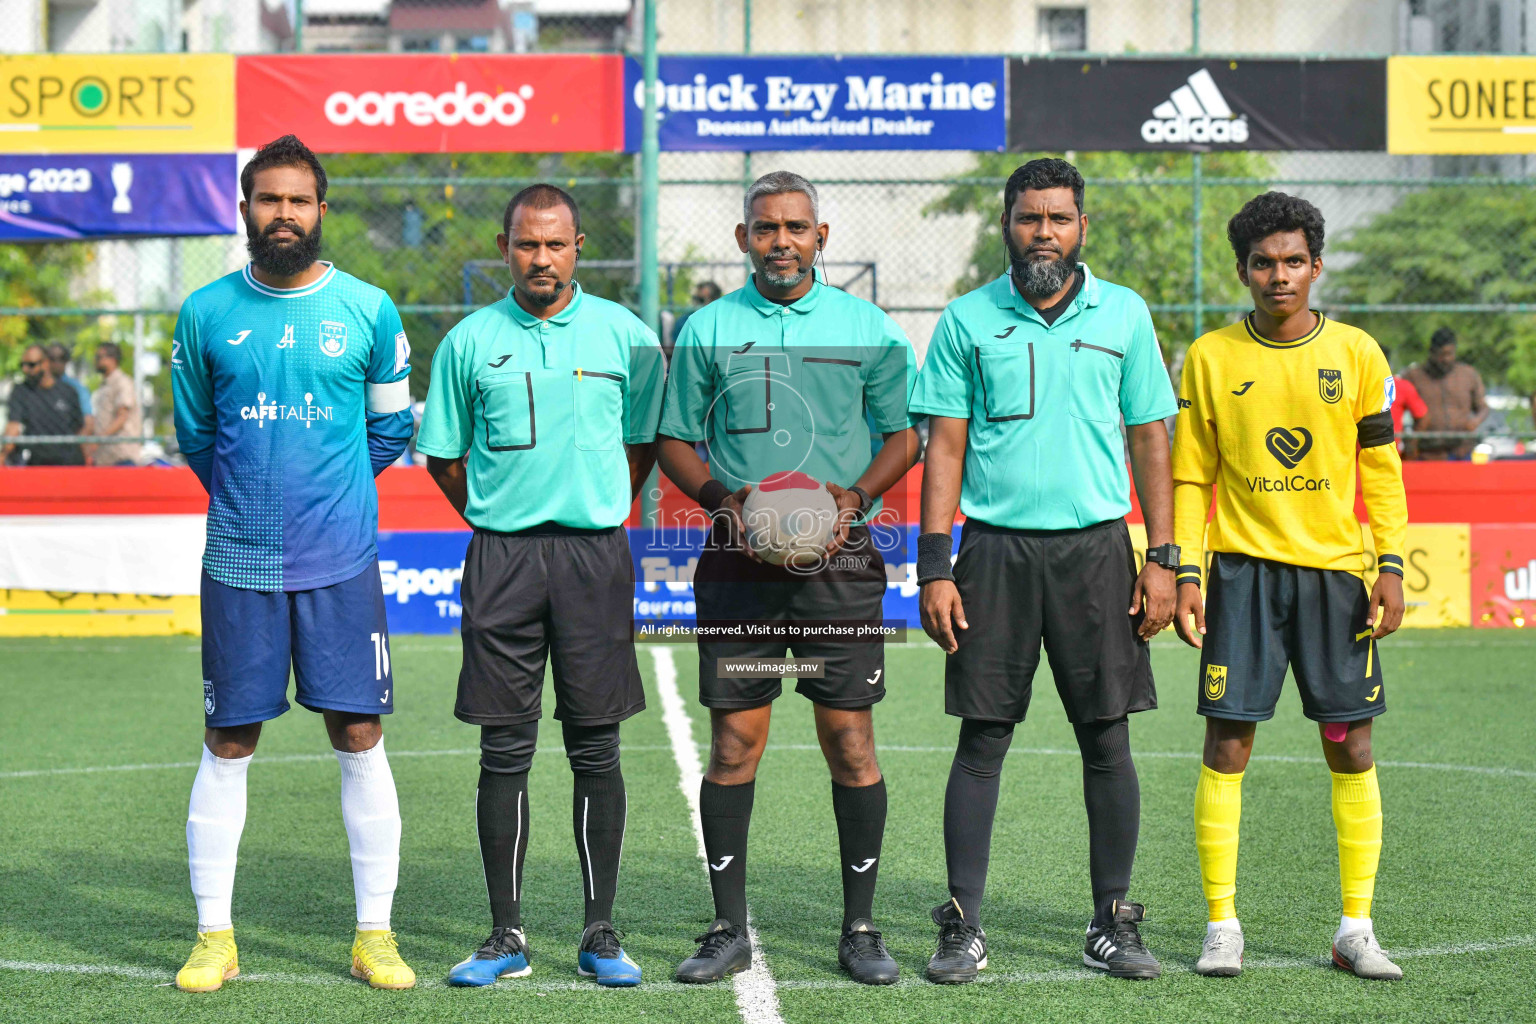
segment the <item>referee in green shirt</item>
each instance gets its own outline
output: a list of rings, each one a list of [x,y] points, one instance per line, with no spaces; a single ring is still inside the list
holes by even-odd
[[[1146,641],[1171,621],[1179,553],[1172,541],[1172,488],[1166,419],[1177,408],[1146,305],[1133,291],[1095,278],[1078,257],[1087,233],[1083,177],[1063,159],[1040,159],[1018,167],[1006,184],[1001,224],[1011,272],[949,304],[935,331],[914,391],[911,409],[931,417],[923,487],[917,576],[924,629],[946,650],[946,711],[964,720],[945,798],[944,827],[950,900],[933,910],[941,937],[927,972],[933,982],[971,982],[987,959],[979,918],[1002,765],[1014,728],[1025,716],[1042,643],[1082,755],[1094,908],[1087,930],[1084,962],[1118,977],[1156,978],[1161,970],[1138,936],[1143,907],[1126,901],[1139,827],[1139,784],[1130,752],[1127,714],[1157,706]],[[1125,457],[1126,441],[1151,547],[1139,576],[1124,516],[1130,509]],[[952,571],[951,529],[958,505],[968,518]]]
[[[791,639],[782,634],[745,642],[712,640],[701,631],[711,622],[768,624],[842,621],[879,626],[887,576],[866,524],[881,495],[913,466],[918,446],[906,402],[916,363],[902,329],[878,307],[816,280],[813,263],[827,242],[829,227],[818,219],[816,187],[797,174],[775,171],[749,186],[735,239],[754,267],[748,284],[691,314],[673,352],[658,453],[663,472],[714,517],[714,530],[695,568],[694,587],[699,622],[700,701],[711,710],[711,753],[700,793],[700,812],[716,914],[695,955],[678,966],[677,979],[686,982],[714,982],[751,964],[745,889],[747,838],[757,767],[767,741],[772,701],[782,692],[779,676],[725,675],[722,658],[815,658],[824,664],[822,677],[800,676],[797,689],[813,702],[818,736],[830,770],[842,865],[844,912],[838,961],[857,982],[886,985],[897,980],[897,967],[870,920],[886,813],[886,791],[874,748],[871,708],[885,692],[883,645],[877,633],[863,642]],[[824,562],[810,572],[769,565],[740,547],[742,503],[752,488],[771,476],[795,471],[823,483],[836,499],[842,521]],[[885,440],[873,460],[866,413]],[[701,440],[708,445],[708,465],[694,449]]]
[[[585,922],[578,953],[578,972],[605,985],[638,985],[641,971],[620,947],[611,920],[626,814],[626,793],[619,767],[619,723],[645,707],[632,633],[633,567],[623,525],[634,496],[653,465],[655,432],[663,395],[664,367],[656,336],[625,308],[583,292],[573,279],[584,238],[575,201],[560,188],[541,184],[522,190],[508,204],[497,243],[512,275],[508,296],[472,314],[450,331],[435,353],[418,448],[429,457],[428,471],[473,530],[462,577],[462,664],[455,715],[482,728],[477,823],[494,930],[481,948],[449,972],[452,984],[482,985],[530,971],[520,918],[523,861],[528,841],[527,779],[535,750],[546,660],[552,661],[556,711],[574,778],[573,826],[582,870]]]

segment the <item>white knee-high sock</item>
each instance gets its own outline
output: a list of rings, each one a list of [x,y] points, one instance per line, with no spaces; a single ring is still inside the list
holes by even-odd
[[[192,788],[186,829],[192,892],[196,900],[200,932],[220,931],[232,927],[231,903],[239,843],[246,817],[247,803],[246,777],[251,756],[234,759],[219,758],[204,746],[200,765]]]
[[[343,817],[349,840],[356,898],[358,929],[363,930],[388,930],[393,897],[397,885],[401,824],[396,789],[382,740],[372,748],[358,753],[336,751],[342,774],[341,797]]]

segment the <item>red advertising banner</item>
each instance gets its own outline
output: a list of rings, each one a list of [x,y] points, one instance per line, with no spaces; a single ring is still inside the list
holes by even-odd
[[[236,146],[250,149],[292,132],[317,152],[588,152],[622,150],[624,141],[623,61],[615,55],[280,55],[240,57],[236,63]]]
[[[1475,627],[1520,627],[1536,626],[1536,524],[1508,524],[1504,525],[1473,525],[1471,529],[1471,620]]]

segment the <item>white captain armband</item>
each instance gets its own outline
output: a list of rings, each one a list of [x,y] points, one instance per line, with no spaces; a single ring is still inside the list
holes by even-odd
[[[411,405],[408,378],[393,382],[381,383],[366,383],[366,408],[369,413],[382,414],[393,413],[408,409]]]

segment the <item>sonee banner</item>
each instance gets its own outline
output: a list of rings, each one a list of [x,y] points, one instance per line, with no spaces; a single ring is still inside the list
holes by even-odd
[[[1380,60],[1159,60],[1113,59],[1084,60],[1016,58],[1010,61],[1008,149],[1016,151],[1061,150],[1118,151],[1201,151],[1285,150],[1380,151],[1386,146],[1386,64]]]

